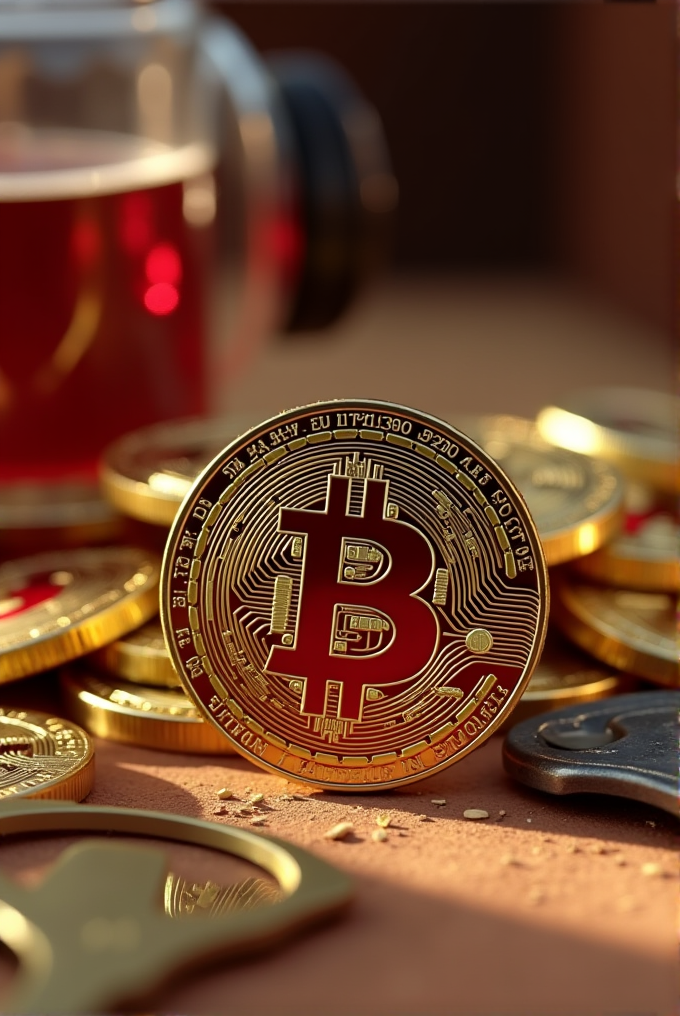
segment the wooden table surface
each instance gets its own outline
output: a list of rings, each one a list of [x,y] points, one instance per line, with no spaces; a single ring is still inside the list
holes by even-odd
[[[251,961],[212,966],[164,988],[151,1006],[154,1012],[246,1016],[599,1016],[668,1016],[676,1006],[676,820],[648,806],[600,796],[551,797],[515,784],[501,769],[501,736],[493,736],[482,748],[439,775],[392,793],[354,796],[310,791],[258,770],[240,758],[184,756],[97,742],[97,781],[88,801],[179,813],[250,828],[252,815],[237,812],[254,793],[263,793],[264,830],[305,847],[352,874],[356,899],[346,915]],[[673,354],[670,338],[554,283],[528,280],[472,282],[400,279],[373,292],[330,337],[273,343],[230,393],[230,409],[265,413],[327,396],[369,396],[410,403],[436,413],[482,411],[533,414],[542,404],[577,386],[607,382],[671,389]],[[222,884],[242,875],[245,866],[192,847],[168,847],[171,869],[198,884],[209,878]],[[2,845],[0,863],[26,879],[35,879],[63,845],[52,839]],[[325,840],[322,833],[340,820],[353,822],[355,834],[342,841]],[[380,812],[392,817],[385,843],[370,839]],[[465,808],[486,808],[490,819],[473,823],[462,816]],[[227,784],[235,798],[221,803],[215,792]]]

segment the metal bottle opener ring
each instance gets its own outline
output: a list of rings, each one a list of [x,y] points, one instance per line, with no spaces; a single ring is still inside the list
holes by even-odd
[[[40,885],[28,888],[0,875],[0,938],[21,960],[17,986],[5,1005],[11,1014],[110,1012],[112,1008],[147,995],[169,976],[207,959],[245,954],[284,940],[289,934],[341,909],[351,897],[351,883],[344,874],[298,847],[264,835],[181,816],[119,808],[78,805],[56,801],[13,800],[0,805],[0,835],[65,832],[114,833],[159,838],[202,846],[237,856],[260,866],[277,879],[285,896],[275,904],[206,919],[172,919],[163,912],[163,888],[168,871],[161,851],[145,846],[87,841],[66,850]]]

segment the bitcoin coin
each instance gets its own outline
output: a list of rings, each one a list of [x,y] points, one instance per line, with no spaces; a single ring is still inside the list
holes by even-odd
[[[94,777],[94,754],[91,742],[84,730],[69,721],[48,714],[26,710],[0,708],[0,799],[11,796],[81,801],[92,788]]]
[[[141,521],[168,527],[173,521],[178,508],[195,478],[208,462],[232,440],[258,422],[254,417],[233,416],[214,419],[191,419],[154,425],[125,435],[107,448],[102,459],[100,475],[102,488],[110,503],[123,513]]]
[[[504,725],[504,730],[532,716],[569,705],[597,700],[632,689],[633,679],[604,668],[593,659],[581,653],[556,632],[549,629],[541,657],[519,702]]]
[[[537,417],[538,430],[550,443],[579,452],[595,455],[617,464],[626,475],[664,491],[675,492],[680,488],[677,441],[679,400],[677,396],[645,389],[608,387],[587,390],[575,393],[557,405],[544,408]]]
[[[341,400],[288,411],[252,430],[220,453],[195,482],[173,524],[164,556],[161,599],[162,623],[174,664],[189,694],[239,752],[270,771],[319,786],[351,790],[387,788],[422,778],[468,753],[496,728],[521,695],[542,647],[548,608],[547,571],[539,537],[521,496],[499,466],[472,441],[441,420],[386,402]]]
[[[170,688],[182,687],[171,661],[159,619],[154,619],[138,629],[127,634],[94,653],[91,658],[95,665],[124,680],[145,685]]]
[[[0,565],[0,684],[53,667],[94,650],[146,621],[157,609],[159,568],[157,559],[140,550],[121,547],[61,551],[37,555]]]
[[[461,429],[479,442],[504,469],[522,493],[538,530],[548,565],[553,566],[592,552],[618,532],[622,524],[624,484],[617,470],[606,462],[549,445],[540,435],[534,422],[521,418],[500,415],[461,418],[459,422]]]
[[[676,606],[675,598],[669,594],[605,588],[567,579],[562,575],[553,584],[554,616],[561,629],[581,647],[603,662],[618,669],[670,687],[678,687],[678,661],[675,614]]]
[[[680,527],[670,513],[661,511],[651,513],[641,519],[629,516],[624,532],[598,551],[574,562],[574,566],[586,577],[615,586],[637,590],[645,590],[663,592],[677,592],[680,588],[680,562],[678,558],[678,549],[680,542]]]
[[[62,673],[62,686],[70,714],[91,733],[109,740],[166,751],[203,754],[223,754],[232,752],[229,742],[203,720],[200,714],[183,691],[142,686],[114,680],[89,670],[73,667]]]

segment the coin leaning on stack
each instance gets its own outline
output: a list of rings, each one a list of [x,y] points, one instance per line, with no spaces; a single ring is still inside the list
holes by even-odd
[[[518,484],[536,523],[549,566],[587,558],[583,556],[602,547],[618,533],[623,519],[622,483],[616,468],[601,460],[553,447],[543,439],[532,421],[507,416],[462,418],[461,427],[500,461],[510,477]],[[141,430],[118,441],[106,452],[103,461],[103,486],[118,507],[128,511],[132,516],[167,525],[199,473],[220,448],[245,427],[246,419],[193,420]],[[526,692],[526,701],[507,722],[516,722],[527,710],[531,713],[617,692],[627,682],[591,661],[590,667],[566,648],[561,653],[553,650]],[[141,662],[128,653],[128,662],[135,672]],[[138,680],[131,671],[127,679]]]
[[[174,521],[165,551],[161,587],[161,618],[174,665],[195,702],[239,752],[272,773],[339,790],[385,789],[426,777],[466,755],[495,731],[520,697],[542,648],[548,611],[547,575],[541,542],[522,498],[502,468],[477,444],[445,422],[403,407],[367,400],[340,400],[289,411],[261,424],[226,447],[193,483]]]
[[[463,755],[493,731],[541,710],[628,690],[631,673],[667,685],[676,685],[668,593],[677,587],[677,561],[669,554],[670,515],[661,484],[643,512],[624,509],[617,468],[590,456],[552,446],[530,421],[512,417],[477,417],[460,421],[473,440],[445,423],[401,407],[359,400],[328,404],[283,414],[240,435],[253,420],[186,421],[147,429],[119,440],[104,456],[104,490],[119,510],[162,527],[175,520],[165,556],[163,588],[165,636],[157,619],[159,567],[152,554],[121,547],[57,552],[0,567],[0,678],[4,683],[77,660],[62,677],[68,713],[92,733],[127,743],[164,750],[241,754],[266,767],[318,785],[357,789],[407,782]],[[381,593],[397,580],[399,550],[380,543],[378,528],[386,540],[401,536],[422,548],[414,528],[429,547],[432,589],[411,589],[410,599],[428,603],[420,621],[434,615],[438,646],[423,673],[431,676],[409,688],[408,676],[386,681],[372,658],[387,658],[396,637],[391,601]],[[517,651],[493,608],[476,609],[475,597],[497,567],[506,585],[540,571],[542,550],[556,578],[553,622],[594,659],[577,655],[553,634],[541,659],[543,621],[538,622],[513,692],[498,677]],[[341,678],[359,657],[374,677],[357,689],[352,681],[328,679],[319,698],[319,648],[309,635],[314,600],[309,548],[323,546],[306,531],[335,487],[350,491],[333,580],[337,592],[330,643],[321,653]],[[633,564],[634,589],[614,591],[574,580],[575,569],[600,582],[618,583],[612,561],[634,557],[629,535],[650,530],[656,555],[655,567]],[[378,486],[384,495],[383,512],[372,535],[359,520]],[[461,677],[479,671],[481,683],[470,689]],[[223,483],[215,500],[206,495],[207,486]],[[545,614],[548,591],[535,588]],[[301,531],[280,528],[294,516]],[[245,555],[236,572],[229,556]],[[263,588],[257,585],[262,569],[269,575]],[[617,445],[617,466],[627,462]],[[268,758],[257,754],[266,739]],[[289,510],[280,498],[295,497]],[[302,566],[309,595],[303,595]],[[483,683],[493,673],[497,686]],[[471,736],[478,723],[484,736]]]

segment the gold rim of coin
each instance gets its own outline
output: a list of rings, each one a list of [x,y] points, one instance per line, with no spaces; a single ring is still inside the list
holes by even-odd
[[[552,583],[554,614],[559,627],[578,645],[603,662],[620,670],[668,687],[679,687],[676,627],[676,598],[669,594],[607,588],[569,579],[562,574]]]
[[[543,437],[552,444],[575,451],[598,456],[615,463],[630,477],[648,483],[661,490],[673,492],[680,490],[680,471],[678,467],[677,442],[679,400],[675,395],[639,388],[604,387],[577,392],[555,405],[546,407],[538,414],[537,425]]]
[[[230,743],[204,720],[184,691],[149,687],[114,680],[81,668],[72,667],[62,673],[62,685],[69,712],[90,733],[108,740],[157,750],[195,754],[233,754]]]
[[[167,648],[159,618],[154,618],[140,628],[128,633],[119,639],[103,647],[92,655],[92,663],[121,679],[137,684],[167,688],[181,688],[181,682],[173,666]]]
[[[7,562],[0,566],[0,684],[54,667],[95,650],[148,620],[158,609],[159,562],[156,557],[138,549],[123,547],[111,547],[58,551]]]
[[[581,653],[556,632],[549,629],[542,655],[521,698],[504,726],[504,731],[524,720],[539,714],[572,705],[602,699],[631,689],[633,681],[630,677],[605,669],[594,660]]]
[[[170,526],[183,499],[196,477],[210,460],[223,448],[259,421],[251,416],[229,416],[215,419],[189,419],[158,424],[129,433],[116,441],[105,450],[100,467],[100,479],[103,492],[110,503],[121,512],[138,520],[161,526]]]
[[[21,797],[81,801],[92,789],[94,778],[94,752],[92,744],[85,731],[70,721],[45,713],[28,710],[0,708],[0,746],[3,750],[0,765],[0,798]]]
[[[36,549],[42,545],[51,550],[58,546],[81,546],[88,543],[97,543],[116,538],[121,530],[122,519],[104,498],[96,482],[75,481],[44,483],[24,481],[4,484],[0,492],[0,545],[11,550],[18,548]]]
[[[585,577],[614,586],[636,590],[659,592],[677,592],[680,588],[680,561],[677,555],[680,530],[678,524],[669,513],[657,513],[639,524],[635,532],[625,532],[594,553],[574,562],[574,567]]]
[[[522,498],[506,474],[477,444],[447,423],[411,409],[369,400],[340,400],[291,410],[263,423],[225,449],[195,481],[174,522],[166,547],[161,584],[161,619],[171,655],[188,693],[237,751],[268,771],[327,789],[369,791],[410,783],[441,769],[468,753],[496,729],[521,695],[543,644],[549,599],[545,559],[536,528]]]
[[[463,417],[459,421],[462,430],[478,441],[509,475],[524,497],[540,536],[548,565],[554,566],[593,552],[620,530],[624,509],[624,482],[618,471],[606,462],[550,445],[540,435],[534,421],[510,415]]]

